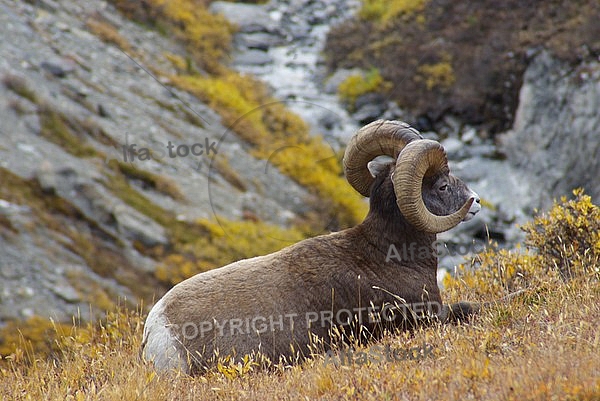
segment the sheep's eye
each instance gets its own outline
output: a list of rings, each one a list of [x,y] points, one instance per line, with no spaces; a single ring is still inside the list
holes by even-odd
[[[444,191],[447,190],[448,186],[449,185],[446,184],[442,185],[439,189],[440,191]]]

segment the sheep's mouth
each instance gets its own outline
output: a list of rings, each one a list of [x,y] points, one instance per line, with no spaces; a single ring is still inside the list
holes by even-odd
[[[477,202],[473,202],[470,208],[465,216],[462,221],[465,222],[471,220],[481,209],[481,207],[479,201],[475,201]]]
[[[462,221],[465,222],[470,220],[479,212],[477,211],[469,211],[465,216]]]

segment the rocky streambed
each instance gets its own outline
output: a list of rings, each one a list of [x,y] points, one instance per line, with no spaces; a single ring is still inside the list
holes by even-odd
[[[282,0],[259,5],[223,2],[215,2],[211,4],[211,11],[225,15],[228,19],[236,24],[239,30],[234,39],[235,51],[231,65],[239,71],[256,76],[269,85],[275,97],[284,103],[311,125],[313,133],[322,135],[331,142],[332,146],[339,147],[348,139],[357,127],[356,122],[339,103],[333,86],[328,92],[323,89],[323,82],[326,77],[322,54],[327,32],[332,24],[340,23],[351,15],[359,7],[360,1],[312,1],[308,0],[292,1]]]

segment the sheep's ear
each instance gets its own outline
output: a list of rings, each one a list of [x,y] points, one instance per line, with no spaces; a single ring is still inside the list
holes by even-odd
[[[394,158],[387,156],[378,156],[367,164],[367,167],[370,173],[374,178],[384,170],[390,163],[394,162]]]

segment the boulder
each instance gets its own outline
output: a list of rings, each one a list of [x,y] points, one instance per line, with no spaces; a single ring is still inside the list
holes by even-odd
[[[241,52],[235,55],[234,60],[235,65],[257,66],[264,65],[268,64],[272,62],[272,57],[266,52],[261,50],[251,49],[246,51]]]
[[[240,3],[234,3],[222,1],[217,1],[210,4],[209,11],[215,14],[222,14],[226,19],[235,24],[241,33],[264,32],[278,32],[278,24],[271,16],[265,6]]]
[[[597,114],[600,109],[600,62],[594,61],[581,64],[574,69],[554,58],[547,51],[542,51],[533,60],[525,73],[513,128],[500,138],[501,148],[511,164],[517,167],[535,183],[530,189],[535,198],[533,207],[548,208],[554,198],[570,194],[573,188],[583,187],[597,202],[600,197],[600,135],[600,119]]]
[[[236,47],[240,48],[255,49],[265,51],[271,47],[283,44],[286,41],[280,36],[275,34],[264,32],[252,32],[248,33],[240,33],[235,36],[235,41]]]

